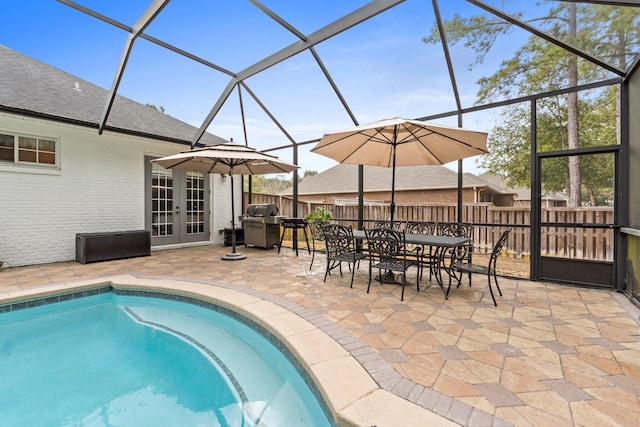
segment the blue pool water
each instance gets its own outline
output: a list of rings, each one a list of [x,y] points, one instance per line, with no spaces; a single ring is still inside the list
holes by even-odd
[[[0,425],[5,426],[266,426],[332,426],[306,382],[285,356],[264,337],[242,323],[223,314],[191,304],[161,299],[105,293],[98,295],[0,314]]]

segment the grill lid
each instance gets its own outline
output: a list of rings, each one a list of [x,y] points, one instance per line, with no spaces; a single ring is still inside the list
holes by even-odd
[[[268,217],[276,215],[278,212],[278,207],[274,204],[249,204],[246,209],[245,216],[254,217]]]

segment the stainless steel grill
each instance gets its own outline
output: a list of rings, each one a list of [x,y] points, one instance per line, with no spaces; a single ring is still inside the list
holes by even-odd
[[[265,248],[271,248],[279,245],[279,240],[280,224],[283,220],[283,216],[277,216],[278,210],[276,204],[249,204],[242,218],[244,233],[244,242],[246,246],[253,246]]]

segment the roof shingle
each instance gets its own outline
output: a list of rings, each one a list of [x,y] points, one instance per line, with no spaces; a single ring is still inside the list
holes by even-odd
[[[0,110],[15,112],[30,115],[44,116],[56,120],[62,120],[96,128],[100,120],[109,92],[105,89],[15,51],[0,44]],[[121,96],[117,95],[105,127],[106,130],[129,132],[189,144],[197,128],[154,109]],[[207,132],[200,141],[205,144],[220,144],[228,141]]]

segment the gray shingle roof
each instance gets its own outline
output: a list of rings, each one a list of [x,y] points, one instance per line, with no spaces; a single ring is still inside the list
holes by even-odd
[[[328,194],[353,193],[358,191],[358,166],[349,164],[339,164],[316,175],[308,176],[301,181],[298,186],[298,194]],[[457,188],[457,173],[441,165],[426,165],[424,166],[413,166],[397,167],[396,172],[396,191],[411,190]],[[364,191],[387,191],[391,189],[392,169],[382,167],[364,166]],[[463,187],[486,186],[488,183],[481,183],[465,176]],[[279,193],[283,195],[292,195],[292,189],[290,188]]]
[[[109,91],[51,66],[19,53],[0,44],[0,111],[2,110],[66,121],[97,128]],[[147,106],[118,95],[115,100],[106,125],[105,129],[140,134],[151,137],[157,137],[171,141],[189,143],[196,132],[197,128]],[[227,142],[223,139],[211,134],[204,134],[201,142],[207,144],[217,144]]]
[[[500,186],[507,192],[516,194],[515,200],[531,200],[531,189],[520,187],[515,189],[508,186],[504,177],[487,173],[483,173],[478,178],[488,181],[497,187]],[[549,192],[543,191],[543,200],[567,200],[567,196],[563,193]]]

